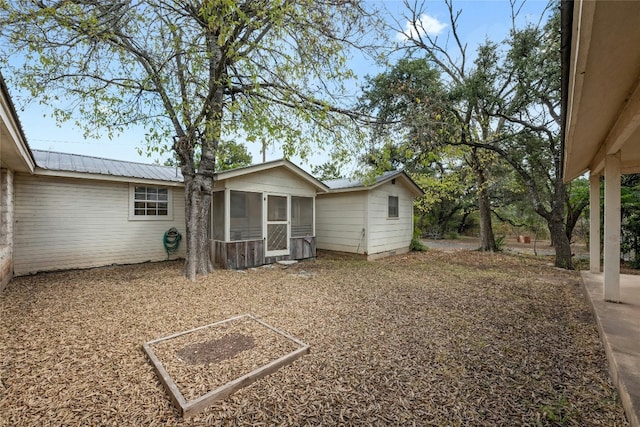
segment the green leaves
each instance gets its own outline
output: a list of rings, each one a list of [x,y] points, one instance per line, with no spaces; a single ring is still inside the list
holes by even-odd
[[[175,135],[190,138],[190,144],[182,144],[183,158],[193,158],[204,137],[209,141],[246,136],[252,140],[265,140],[282,143],[285,155],[306,155],[312,145],[342,144],[359,137],[359,133],[343,113],[348,112],[340,97],[345,82],[355,76],[347,66],[347,50],[356,44],[378,18],[367,14],[358,1],[258,0],[244,1],[220,0],[173,2],[142,1],[134,3],[107,0],[99,2],[64,2],[51,6],[37,1],[3,2],[0,7],[1,32],[11,43],[5,45],[4,56],[21,55],[24,60],[7,74],[14,84],[21,83],[32,95],[56,110],[55,116],[61,121],[76,120],[92,135],[100,129],[111,135],[119,133],[136,124],[148,127],[147,143],[163,145]],[[216,143],[207,142],[208,147],[215,149]]]

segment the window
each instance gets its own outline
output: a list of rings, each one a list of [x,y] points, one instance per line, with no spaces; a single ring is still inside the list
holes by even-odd
[[[313,236],[313,197],[295,197],[291,196],[291,237],[298,237]]]
[[[262,193],[234,191],[230,191],[230,241],[253,240],[260,240],[263,238],[262,225],[263,221],[262,206]]]
[[[225,236],[225,191],[223,190],[214,192],[212,198],[213,207],[212,212],[212,237],[214,240],[225,241]]]
[[[389,196],[388,199],[388,217],[391,218],[398,218],[399,216],[399,200],[397,196]]]
[[[131,206],[129,220],[172,220],[172,206],[171,193],[168,187],[159,187],[130,185],[130,194]]]
[[[230,204],[230,214],[231,218],[245,218],[247,214],[246,209],[246,200],[247,194],[243,192],[231,191],[230,196],[231,197]]]
[[[267,217],[268,215],[268,221],[287,221],[287,196],[276,196],[268,195],[269,199]]]

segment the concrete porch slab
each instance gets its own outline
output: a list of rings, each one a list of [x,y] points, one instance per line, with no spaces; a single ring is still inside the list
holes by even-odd
[[[608,359],[610,376],[618,391],[628,420],[631,427],[640,427],[640,276],[628,275],[620,275],[621,304],[605,302],[603,296],[603,285],[604,277],[602,273],[592,273],[582,270],[581,275],[586,294],[590,303]]]

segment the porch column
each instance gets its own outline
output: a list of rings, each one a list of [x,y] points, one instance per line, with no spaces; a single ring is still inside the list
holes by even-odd
[[[604,300],[612,302],[620,302],[620,247],[621,225],[621,163],[620,150],[616,153],[605,157],[604,226]]]
[[[600,273],[600,207],[600,176],[591,172],[589,177],[590,183],[590,223],[589,242],[590,264],[590,273]]]

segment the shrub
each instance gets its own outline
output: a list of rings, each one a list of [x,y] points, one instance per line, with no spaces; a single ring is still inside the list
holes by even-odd
[[[422,243],[420,239],[414,236],[411,241],[409,249],[412,251],[416,251],[420,252],[425,251],[427,250],[426,246]]]

